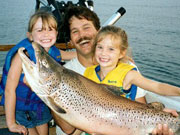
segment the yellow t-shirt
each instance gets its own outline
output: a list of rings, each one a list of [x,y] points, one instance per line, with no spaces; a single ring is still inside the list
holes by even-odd
[[[84,76],[98,83],[106,84],[108,85],[112,85],[120,88],[120,90],[124,92],[124,97],[131,98],[132,100],[136,100],[135,99],[137,88],[137,86],[135,89],[135,86],[133,91],[131,90],[127,92],[129,93],[125,93],[125,91],[123,91],[123,81],[127,73],[134,68],[135,68],[134,66],[124,63],[119,63],[117,67],[113,70],[107,74],[107,76],[103,79],[105,80],[101,80],[98,74],[96,73],[101,70],[99,65],[92,66],[87,68],[84,73]]]

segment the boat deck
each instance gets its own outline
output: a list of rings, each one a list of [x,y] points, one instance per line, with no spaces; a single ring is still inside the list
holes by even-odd
[[[3,106],[0,106],[0,128],[7,128],[5,117],[5,114]],[[0,97],[0,102],[1,100],[1,95]]]
[[[7,128],[5,117],[4,110],[2,106],[0,106],[0,128]]]

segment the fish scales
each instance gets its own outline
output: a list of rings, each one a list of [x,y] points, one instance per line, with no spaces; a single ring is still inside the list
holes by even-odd
[[[23,68],[28,82],[34,92],[54,111],[57,116],[62,118],[69,123],[74,126],[89,133],[101,134],[108,135],[122,135],[126,134],[133,135],[144,135],[150,133],[154,127],[155,128],[157,124],[162,123],[166,123],[171,128],[175,131],[179,128],[180,120],[174,117],[170,114],[156,109],[147,105],[136,102],[117,95],[113,94],[108,86],[96,83],[72,71],[65,68],[56,62],[37,44],[33,42],[33,48],[34,46],[37,62],[38,63],[34,64],[23,54],[23,48],[19,49],[19,54],[22,60],[23,64]]]
[[[68,106],[70,102],[70,106],[73,106],[74,111],[78,111],[78,113],[85,115],[86,118],[90,117],[91,118],[96,117],[97,121],[107,122],[107,123],[111,124],[115,123],[116,124],[122,121],[122,124],[118,124],[123,126],[124,124],[123,123],[128,124],[125,126],[131,128],[132,128],[132,122],[135,122],[139,123],[141,124],[137,124],[142,126],[149,125],[147,126],[152,125],[154,128],[153,124],[156,123],[168,123],[170,119],[167,119],[167,114],[161,113],[157,113],[157,111],[156,110],[148,109],[148,107],[137,104],[136,106],[131,106],[132,103],[127,101],[122,97],[122,100],[125,102],[120,101],[121,105],[116,106],[115,107],[114,102],[106,102],[110,100],[108,100],[109,94],[108,92],[103,96],[99,88],[99,93],[96,91],[91,91],[91,89],[87,89],[95,83],[91,84],[88,80],[88,84],[84,84],[83,80],[82,82],[81,80],[81,76],[76,76],[76,73],[74,76],[74,72],[70,71],[68,73],[66,69],[65,71],[64,69],[65,73],[63,73],[62,78],[64,77],[65,78],[61,80],[68,80],[67,82],[63,81],[62,83],[65,88],[59,88],[63,90],[63,94],[61,93],[58,95],[63,95],[61,99],[59,100],[63,100],[66,95],[66,99],[70,99],[71,100],[66,100],[66,103],[63,103]],[[103,117],[107,114],[111,113],[112,116],[113,113],[117,114],[117,112],[119,112],[118,114],[113,117],[111,116],[111,119],[108,121]],[[80,89],[81,89],[81,93],[78,93]],[[130,104],[131,108],[127,108]],[[156,116],[152,115],[156,113]],[[142,124],[141,120],[142,121],[145,120]],[[121,98],[121,97],[117,97],[118,99]],[[74,94],[77,93],[79,94],[77,95]],[[100,93],[102,95],[97,95]],[[68,97],[69,93],[71,95]],[[94,102],[94,101],[98,101],[99,102]],[[174,121],[176,125],[177,123],[176,122]],[[76,91],[74,92],[74,90],[78,90]],[[78,80],[79,82],[76,81]],[[73,92],[72,94],[70,93]],[[131,119],[126,119],[129,118]],[[169,123],[172,124],[174,123]],[[137,128],[139,127],[134,127]]]

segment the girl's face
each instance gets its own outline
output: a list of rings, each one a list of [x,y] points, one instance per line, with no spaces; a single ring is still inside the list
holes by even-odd
[[[112,69],[114,69],[116,67],[119,60],[119,59],[123,57],[122,53],[120,51],[120,47],[116,45],[114,45],[112,39],[110,38],[112,37],[108,35],[104,37],[101,41],[97,42],[96,48],[95,51],[95,57],[97,61],[101,67],[108,67]]]
[[[31,33],[28,33],[28,36],[30,40],[36,42],[42,46],[44,48],[45,48],[46,51],[48,51],[51,46],[55,44],[57,35],[58,32],[53,28],[46,26],[45,30],[44,28],[43,30],[43,25],[42,20],[40,17],[35,24],[33,28]]]

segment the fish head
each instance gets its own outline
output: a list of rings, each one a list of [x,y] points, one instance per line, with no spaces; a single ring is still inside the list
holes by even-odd
[[[22,65],[23,71],[25,74],[26,79],[28,83],[34,92],[39,96],[48,95],[55,91],[55,89],[52,89],[52,86],[56,85],[60,78],[56,73],[60,70],[59,67],[56,71],[56,67],[58,64],[58,68],[60,64],[57,63],[40,45],[34,42],[33,41],[32,45],[34,49],[36,61],[36,63],[35,63],[28,58],[25,54],[24,52],[25,48],[19,48],[18,53],[22,61]]]

